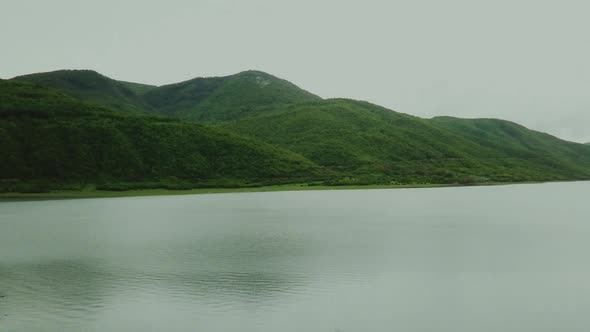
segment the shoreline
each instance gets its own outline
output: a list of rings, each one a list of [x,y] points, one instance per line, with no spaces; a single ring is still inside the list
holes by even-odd
[[[312,186],[304,184],[275,185],[271,186],[240,188],[202,188],[186,190],[152,189],[148,189],[121,191],[85,190],[78,191],[72,190],[56,191],[45,193],[0,193],[0,201],[52,200],[71,199],[102,198],[140,197],[147,196],[166,196],[234,193],[274,192],[297,191],[313,191],[338,190],[404,189],[437,188],[496,186],[526,184],[535,184],[557,182],[577,182],[575,181],[547,181],[543,182],[537,181],[535,182],[511,182],[483,183],[466,185],[456,184],[418,184],[396,185],[354,185],[332,186]]]

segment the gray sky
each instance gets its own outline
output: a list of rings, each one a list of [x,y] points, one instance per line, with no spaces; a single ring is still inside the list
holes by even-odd
[[[324,0],[170,0],[165,1],[133,0],[0,0],[0,77],[7,78],[26,73],[68,68],[93,69],[117,79],[162,85],[200,76],[217,76],[231,74],[248,69],[262,70],[286,79],[323,97],[345,97],[366,100],[403,112],[425,117],[448,115],[467,117],[497,117],[510,120],[575,141],[590,141],[590,5],[589,1],[497,0],[387,0],[340,1]]]

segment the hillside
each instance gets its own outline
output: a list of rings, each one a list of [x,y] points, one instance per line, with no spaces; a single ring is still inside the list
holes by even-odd
[[[590,147],[560,140],[549,135],[529,130],[524,127],[506,121],[496,120],[468,120],[449,118],[424,119],[396,112],[365,102],[337,99],[289,106],[267,114],[222,124],[226,128],[242,134],[253,136],[301,154],[316,163],[349,175],[344,181],[366,183],[397,181],[401,183],[414,182],[445,183],[493,181],[522,181],[584,179],[590,178]]]
[[[204,121],[232,120],[248,116],[258,112],[296,103],[318,100],[321,98],[301,89],[289,82],[259,71],[247,71],[232,76],[208,78],[198,78],[184,82],[160,87],[149,91],[145,96],[146,102],[163,114],[185,119]]]
[[[475,143],[482,147],[478,156],[492,158],[498,155],[487,155],[483,153],[484,149],[496,151],[500,154],[528,159],[540,158],[546,160],[552,159],[572,162],[569,166],[573,169],[583,165],[579,170],[584,171],[588,170],[587,166],[590,161],[590,150],[588,146],[563,140],[548,134],[532,130],[518,124],[508,121],[496,119],[465,119],[450,117],[436,117],[431,120],[438,126],[442,127]]]
[[[168,162],[146,157],[156,155],[189,168],[190,164],[200,165],[199,156],[194,160],[165,153],[191,154],[189,148],[201,151],[215,135],[229,135],[229,140],[245,144],[243,153],[232,150],[245,173],[238,176],[236,168],[228,173],[222,166],[220,174],[208,173],[202,177],[233,178],[248,175],[248,181],[261,178],[277,181],[305,180],[323,178],[327,184],[422,183],[474,183],[590,179],[590,146],[564,141],[550,135],[530,130],[515,123],[494,119],[463,119],[448,117],[425,119],[397,112],[365,102],[343,99],[324,100],[286,81],[260,71],[248,71],[225,77],[200,78],[161,87],[113,80],[92,71],[59,71],[18,77],[15,81],[29,81],[41,86],[22,85],[31,90],[22,98],[14,101],[8,109],[18,103],[24,111],[40,109],[45,119],[40,128],[64,126],[68,123],[92,133],[88,124],[107,123],[96,119],[95,112],[108,112],[102,106],[119,112],[99,116],[117,120],[113,127],[129,141],[134,151],[140,151],[141,166]],[[172,167],[157,166],[167,172],[146,173],[144,167],[138,181],[169,176],[202,180],[200,173],[189,173],[176,165]],[[251,163],[261,158],[274,160],[272,153],[280,154],[281,167]],[[92,118],[67,117],[63,114],[78,113],[87,107],[94,107]],[[249,149],[263,146],[267,154],[248,160]],[[44,90],[40,86],[53,87],[52,97],[38,98],[34,95]],[[141,112],[159,114],[170,119],[122,115]],[[99,176],[119,166],[112,164],[91,176]],[[20,146],[16,150],[33,151],[33,147]],[[150,138],[140,142],[135,139],[146,135]],[[19,134],[16,130],[6,135],[12,137]],[[294,171],[302,167],[313,172]],[[46,114],[55,110],[58,117]],[[205,159],[217,158],[206,154]],[[159,152],[150,150],[155,145]],[[172,118],[191,121],[181,122]],[[118,141],[111,138],[111,145]]]
[[[25,75],[16,77],[12,80],[23,82],[27,82],[60,90],[71,96],[78,98],[86,102],[93,103],[113,110],[127,112],[154,112],[154,110],[149,104],[144,101],[142,95],[156,87],[137,83],[117,81],[90,70],[60,70],[58,71]]]
[[[113,112],[95,105],[83,103],[60,92],[31,84],[9,81],[0,81],[0,173],[0,189],[7,191],[32,191],[63,187],[79,188],[88,184],[97,185],[104,189],[125,189],[139,187],[162,187],[179,188],[209,186],[238,186],[313,180],[319,173],[318,168],[300,155],[252,139],[241,137],[220,129],[209,128],[196,124],[158,117]]]
[[[174,84],[159,87],[150,85],[115,80],[90,70],[62,70],[58,71],[25,75],[13,78],[17,81],[24,81],[60,90],[83,101],[97,104],[116,111],[157,113],[178,118],[201,121],[215,121],[236,119],[248,116],[266,110],[296,103],[321,100],[321,98],[301,89],[289,82],[259,71],[247,71],[224,77],[198,78]]]

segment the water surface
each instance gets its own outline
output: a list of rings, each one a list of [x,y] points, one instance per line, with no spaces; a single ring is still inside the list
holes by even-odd
[[[514,186],[385,190],[323,191],[226,194],[19,202],[0,202],[0,331],[241,331],[445,331],[460,332],[587,331],[590,324],[590,183],[556,183]]]

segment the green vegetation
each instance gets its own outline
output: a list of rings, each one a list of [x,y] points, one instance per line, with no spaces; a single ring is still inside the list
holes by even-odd
[[[9,81],[0,81],[0,192],[44,192],[50,190],[103,190],[112,191],[162,189],[185,190],[197,188],[244,188],[248,190],[276,184],[305,183],[304,188],[331,186],[345,187],[358,185],[415,186],[438,184],[469,184],[590,179],[590,146],[565,141],[504,120],[442,117],[426,119],[392,111],[370,103],[343,99],[324,100],[286,81],[258,71],[249,71],[226,77],[200,78],[161,87],[114,80],[92,71],[58,71],[18,77]]]
[[[180,195],[212,194],[231,193],[266,192],[298,191],[339,190],[371,190],[394,189],[431,188],[440,188],[455,187],[459,185],[439,184],[388,185],[361,185],[335,186],[319,185],[297,184],[287,184],[285,185],[279,185],[252,187],[226,188],[210,188],[184,189],[171,190],[169,189],[135,189],[122,191],[104,190],[98,190],[94,188],[87,188],[83,190],[55,190],[50,192],[36,193],[7,192],[3,193],[0,192],[0,199],[13,199],[17,200],[26,199],[40,200],[45,199],[70,199],[93,198],[120,197],[155,196]],[[508,183],[488,183],[480,185],[487,186],[508,185]]]
[[[52,72],[33,74],[16,77],[16,81],[27,82],[59,90],[83,101],[96,104],[115,111],[155,112],[184,119],[207,121],[226,120],[240,118],[258,112],[290,104],[322,99],[299,88],[289,82],[259,71],[248,71],[225,77],[198,78],[183,82],[159,87],[143,84],[113,80],[92,70],[61,70]]]
[[[0,169],[2,190],[32,192],[53,189],[78,189],[94,183],[98,189],[118,190],[152,188],[187,189],[198,187],[233,187],[308,181],[316,179],[320,173],[316,166],[299,155],[252,139],[241,137],[223,130],[165,118],[112,112],[99,107],[82,103],[49,89],[27,84],[12,82],[0,82]]]
[[[226,77],[199,78],[171,85],[163,86],[148,92],[145,96],[146,101],[154,108],[164,114],[186,119],[204,121],[230,120],[244,117],[259,112],[290,104],[316,100],[320,100],[320,98],[299,88],[292,84],[268,74],[256,71],[249,71]]]
[[[395,112],[369,103],[339,99],[294,105],[255,117],[224,123],[223,126],[240,133],[253,136],[296,152],[318,164],[339,172],[343,177],[333,180],[333,184],[406,183],[463,183],[486,182],[540,181],[590,178],[590,148],[584,145],[563,141],[549,135],[529,130],[521,126],[502,120],[467,120],[448,118],[423,119]]]
[[[152,112],[155,110],[140,96],[155,87],[141,84],[117,81],[90,70],[60,70],[52,72],[33,74],[21,76],[14,78],[14,81],[27,82],[59,90],[88,103],[94,103],[105,107],[112,110],[128,112]]]

